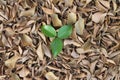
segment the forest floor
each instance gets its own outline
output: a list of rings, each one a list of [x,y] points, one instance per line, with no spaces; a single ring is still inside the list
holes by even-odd
[[[0,0],[0,80],[120,80],[120,0]],[[73,28],[72,33],[69,38],[62,40],[64,44],[62,50],[55,59],[53,58],[53,54],[51,50],[50,45],[53,40],[53,38],[46,37],[41,31],[41,27],[43,24],[52,25],[56,31],[62,26],[67,24],[71,24]]]

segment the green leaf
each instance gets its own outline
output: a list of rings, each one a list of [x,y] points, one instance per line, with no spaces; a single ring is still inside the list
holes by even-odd
[[[58,38],[63,39],[67,38],[71,35],[72,31],[72,25],[65,25],[61,27],[58,32]]]
[[[43,34],[48,37],[55,37],[56,36],[56,32],[54,28],[50,25],[43,25],[41,29]]]
[[[53,57],[55,57],[62,51],[63,43],[61,39],[57,38],[55,38],[52,42],[50,46],[50,47],[52,50]]]

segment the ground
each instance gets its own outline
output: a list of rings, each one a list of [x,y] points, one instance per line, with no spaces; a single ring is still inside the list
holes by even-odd
[[[0,80],[120,80],[120,0],[0,0]],[[73,28],[72,33],[67,39],[62,40],[64,44],[62,50],[55,59],[53,58],[53,54],[51,50],[50,45],[54,38],[50,38],[45,36],[41,31],[41,25],[52,25],[57,32],[60,27],[67,24],[71,24]]]

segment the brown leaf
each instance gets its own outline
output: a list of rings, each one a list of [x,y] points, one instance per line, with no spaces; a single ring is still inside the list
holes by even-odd
[[[43,60],[44,54],[42,48],[42,46],[41,41],[36,51],[37,54],[40,60]]]
[[[31,72],[24,66],[23,67],[19,72],[18,71],[19,76],[24,78],[25,77]]]
[[[16,52],[14,56],[9,59],[5,61],[5,64],[8,68],[13,69],[15,66],[16,62],[20,57],[18,53]]]
[[[22,36],[22,44],[25,46],[34,46],[32,42],[32,40],[28,35],[24,34]]]
[[[71,54],[72,57],[75,58],[79,58],[79,55],[75,52],[74,48]]]
[[[99,23],[99,22],[103,23],[106,15],[108,14],[106,13],[96,12],[98,13],[94,13],[92,16],[92,21],[96,22],[94,23]]]
[[[72,6],[73,5],[73,1],[75,0],[65,0],[65,6]]]
[[[67,22],[68,24],[72,24],[76,22],[77,17],[75,13],[71,12],[72,13],[68,13],[67,18]]]
[[[75,29],[77,33],[77,34],[82,35],[83,33],[83,32],[85,25],[84,19],[80,17],[79,19],[75,24]]]
[[[59,19],[57,14],[53,14],[51,15],[52,19],[53,26],[60,26],[58,27],[62,26],[62,21]]]
[[[59,80],[59,78],[55,76],[53,72],[47,72],[45,75],[45,76],[47,79],[48,80]]]
[[[51,58],[51,53],[48,47],[44,44],[42,44],[42,46],[44,53],[47,57]]]
[[[44,7],[42,7],[42,11],[43,9],[44,13],[49,14],[54,14],[54,11],[51,9]]]
[[[35,7],[32,8],[28,10],[24,11],[23,10],[20,14],[20,17],[25,16],[33,16],[35,12]]]

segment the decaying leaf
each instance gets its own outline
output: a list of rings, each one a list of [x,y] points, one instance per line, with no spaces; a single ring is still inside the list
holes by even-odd
[[[53,14],[51,15],[52,19],[53,26],[58,26],[58,27],[62,26],[62,21],[59,19],[57,14]]]
[[[53,72],[47,72],[45,75],[45,76],[47,79],[48,80],[59,80],[59,78],[55,76]]]
[[[85,26],[85,22],[83,18],[81,17],[79,17],[79,19],[75,24],[75,29],[77,33],[77,34],[82,35],[83,35],[83,31]]]

